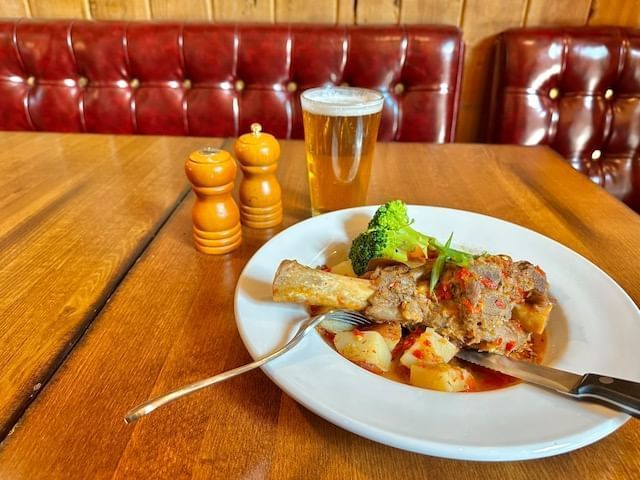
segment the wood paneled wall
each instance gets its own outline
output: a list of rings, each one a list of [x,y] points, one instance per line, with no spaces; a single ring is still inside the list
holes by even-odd
[[[496,34],[510,27],[530,25],[598,25],[607,24],[633,26],[640,25],[640,0],[0,0],[0,17],[79,18],[104,19],[162,19],[225,22],[305,22],[335,24],[361,24],[440,23],[457,25],[463,29],[466,46],[465,68],[457,136],[457,141],[470,142],[479,140],[483,123],[487,117],[486,111],[493,42]]]

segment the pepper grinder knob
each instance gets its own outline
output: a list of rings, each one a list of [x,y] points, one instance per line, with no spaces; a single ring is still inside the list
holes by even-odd
[[[258,123],[252,123],[251,128],[251,133],[244,134],[237,139],[234,145],[234,150],[244,176],[239,189],[240,211],[241,222],[248,227],[261,229],[274,227],[282,222],[283,216],[281,187],[275,175],[280,154],[280,145],[272,135],[262,132],[262,126]]]
[[[233,188],[237,170],[236,163],[228,152],[216,148],[208,147],[191,153],[185,164],[185,173],[192,184],[196,199],[192,210],[193,234],[196,250],[208,254],[224,254],[236,249],[241,243],[241,227],[238,207],[231,194]]]

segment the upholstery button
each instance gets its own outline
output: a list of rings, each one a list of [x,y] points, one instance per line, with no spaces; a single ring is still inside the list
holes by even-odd
[[[548,94],[549,98],[553,100],[559,97],[559,90],[555,87],[550,89]]]
[[[192,83],[190,79],[184,79],[182,83],[182,87],[185,89],[191,89],[192,85]]]
[[[235,81],[235,90],[238,92],[240,92],[244,90],[245,86],[245,84],[243,80],[239,79]]]
[[[140,84],[139,80],[136,78],[134,78],[130,80],[129,84],[132,89],[136,89],[139,88]]]
[[[290,81],[287,85],[287,91],[291,92],[292,93],[296,91],[297,91],[298,87],[297,83],[293,81]]]
[[[401,83],[397,83],[394,88],[394,91],[396,95],[400,95],[404,93],[405,89],[405,86]]]
[[[35,84],[35,77],[33,76],[29,76],[26,80],[27,85],[32,86],[36,85]]]
[[[591,159],[594,160],[599,160],[602,154],[600,150],[594,150],[591,155]]]
[[[612,89],[610,89],[610,88],[606,90],[604,94],[604,98],[608,100],[612,98],[614,93]]]
[[[79,77],[77,81],[77,85],[81,88],[82,88],[86,87],[88,83],[88,79],[86,77],[82,76],[80,77]]]

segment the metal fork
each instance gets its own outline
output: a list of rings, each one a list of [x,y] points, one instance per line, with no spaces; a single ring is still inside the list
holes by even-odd
[[[348,310],[331,310],[310,318],[302,324],[295,336],[281,348],[263,358],[250,363],[182,387],[148,401],[132,409],[124,415],[125,423],[131,423],[152,412],[159,407],[204,388],[227,380],[259,367],[280,356],[293,348],[309,332],[325,320],[340,321],[358,327],[369,325],[372,322],[359,312]]]

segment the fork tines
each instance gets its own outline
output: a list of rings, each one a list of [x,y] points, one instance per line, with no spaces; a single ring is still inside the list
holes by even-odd
[[[373,322],[370,320],[361,313],[357,311],[351,310],[334,310],[327,313],[327,318],[333,320],[343,321],[343,322],[358,326],[364,326],[369,325]]]

